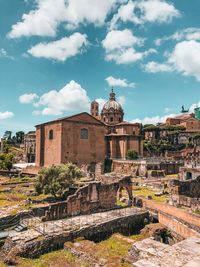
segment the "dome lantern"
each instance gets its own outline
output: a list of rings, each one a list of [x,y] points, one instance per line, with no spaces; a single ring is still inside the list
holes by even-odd
[[[101,112],[101,120],[107,124],[111,124],[111,125],[119,123],[123,121],[123,119],[124,113],[121,104],[116,101],[115,94],[113,88],[112,89],[110,95],[110,96],[109,100],[105,103]]]

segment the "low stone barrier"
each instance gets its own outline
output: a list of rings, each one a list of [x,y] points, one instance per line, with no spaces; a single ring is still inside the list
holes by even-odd
[[[70,230],[59,228],[58,223],[62,224],[62,220],[61,222],[56,221],[56,227],[55,231],[49,231],[44,235],[34,230],[28,230],[20,234],[21,235],[17,234],[9,237],[4,244],[2,252],[5,258],[5,262],[10,264],[14,262],[16,256],[35,258],[45,253],[62,248],[65,242],[74,240],[76,238],[81,237],[85,237],[91,239],[95,236],[99,236],[101,233],[106,234],[111,234],[115,232],[130,231],[130,229],[137,231],[143,228],[145,224],[149,221],[149,212],[143,210],[139,211],[132,208],[130,208],[129,212],[125,214],[121,213],[122,214],[113,218],[110,213],[108,219],[106,216],[104,211],[104,216],[102,220],[95,222],[88,218],[88,225],[87,223],[81,226],[76,229],[73,228]],[[47,224],[52,226],[52,222],[47,222]],[[86,215],[91,217],[94,215]],[[73,219],[77,220],[77,217]],[[71,219],[67,219],[66,221]]]

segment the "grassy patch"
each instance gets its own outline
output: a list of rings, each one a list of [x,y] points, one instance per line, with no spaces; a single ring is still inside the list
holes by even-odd
[[[197,210],[192,213],[199,215],[200,215],[200,211]]]
[[[155,195],[156,191],[150,189],[146,187],[136,186],[134,186],[133,189],[133,195],[136,196],[144,197],[151,196],[153,200],[161,202],[165,202],[167,200],[167,196],[166,195],[156,196]]]
[[[127,203],[125,203],[119,200],[118,199],[116,203],[118,206],[125,207],[127,206]]]
[[[85,263],[81,261],[76,257],[66,250],[58,250],[60,251],[51,252],[41,256],[40,258],[36,259],[28,259],[20,258],[19,261],[19,266],[22,267],[47,267],[51,266],[58,267],[89,267]]]
[[[135,241],[136,242],[137,242],[149,237],[147,233],[142,233],[134,235],[127,237]]]

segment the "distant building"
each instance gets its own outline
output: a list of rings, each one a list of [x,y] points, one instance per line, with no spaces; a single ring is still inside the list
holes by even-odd
[[[167,118],[166,123],[166,125],[179,125],[185,127],[186,131],[199,131],[200,133],[200,120],[196,118],[194,113],[187,113],[171,118]]]
[[[36,132],[34,131],[29,131],[26,135],[25,133],[24,140],[24,145],[25,157],[25,161],[28,163],[33,163],[35,162],[36,150]]]
[[[193,136],[199,133],[200,133],[200,120],[195,117],[197,116],[193,113],[189,114],[190,113],[184,113],[180,115],[172,118],[166,118],[166,122],[158,126],[151,126],[144,128],[144,134],[145,140],[154,141],[155,141],[159,140],[163,138],[170,137],[171,141],[173,138],[173,143],[180,144],[188,144]]]

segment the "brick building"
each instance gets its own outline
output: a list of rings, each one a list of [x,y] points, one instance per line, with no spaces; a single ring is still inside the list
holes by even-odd
[[[104,163],[105,158],[126,158],[127,151],[130,149],[136,150],[141,156],[143,152],[142,138],[140,135],[140,124],[134,124],[123,121],[124,112],[121,106],[115,99],[115,94],[113,90],[110,94],[110,98],[105,104],[100,115],[99,112],[99,105],[95,100],[91,104],[91,115],[85,112],[71,116],[44,123],[36,126],[36,166],[38,167],[49,166],[53,164],[57,164],[71,162],[80,166],[87,166],[90,170],[95,171],[96,164],[100,163]]]
[[[139,155],[143,155],[143,143],[141,133],[141,125],[138,123],[130,123],[124,120],[124,112],[122,106],[116,101],[115,94],[112,89],[109,100],[105,103],[100,114],[99,113],[99,105],[95,100],[91,104],[91,114],[104,123],[107,129],[105,137],[106,153],[106,158],[113,158],[126,159],[127,151],[131,149],[137,151]]]
[[[36,166],[42,167],[43,166],[49,166],[53,164],[57,164],[71,162],[80,166],[88,164],[95,164],[99,162],[103,162],[105,157],[105,144],[104,139],[106,131],[105,125],[100,121],[95,118],[88,113],[84,112],[73,116],[63,118],[42,124],[36,126]]]

